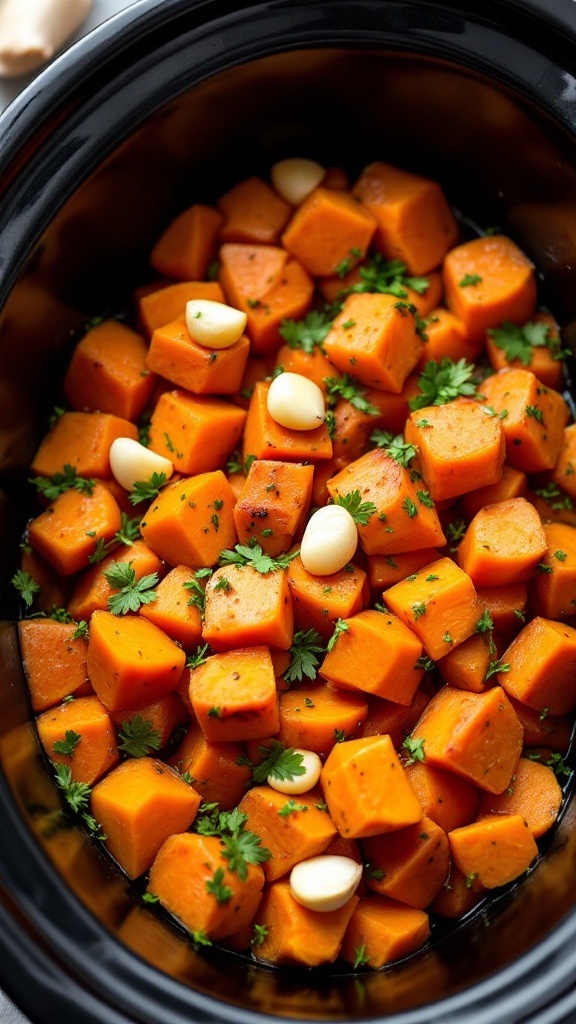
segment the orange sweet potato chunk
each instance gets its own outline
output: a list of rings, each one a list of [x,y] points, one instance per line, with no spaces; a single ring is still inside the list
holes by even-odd
[[[324,853],[336,835],[336,829],[328,814],[316,806],[320,799],[317,789],[297,798],[302,808],[283,814],[289,798],[266,785],[259,785],[249,790],[239,804],[239,810],[247,815],[246,827],[261,837],[263,845],[271,851],[272,856],[263,866],[267,882],[272,882],[283,876],[299,862]]]
[[[490,889],[506,884],[521,875],[530,865],[539,852],[532,833],[523,817],[518,814],[499,815],[495,814],[449,833],[450,847],[455,864],[468,878],[474,876],[484,888]]]
[[[365,255],[376,227],[376,222],[371,213],[348,193],[336,191],[319,187],[312,192],[296,211],[282,236],[282,243],[289,253],[298,259],[309,273],[316,276],[326,276],[337,273],[344,260],[351,266]]]
[[[316,752],[321,758],[325,758],[342,736],[349,737],[357,733],[367,716],[368,706],[364,694],[343,691],[325,684],[316,684],[305,689],[291,689],[280,694],[280,720],[279,739],[288,747],[307,749]]]
[[[193,395],[183,389],[163,393],[156,405],[151,418],[149,448],[172,461],[176,470],[186,475],[210,472],[224,467],[227,457],[238,444],[246,418],[246,411],[222,399],[205,395]]]
[[[149,868],[162,845],[168,837],[189,827],[196,815],[201,797],[174,770],[153,757],[130,758],[113,770],[94,787],[91,797],[91,812],[107,836],[105,844],[110,853],[130,878],[136,878]]]
[[[105,706],[111,711],[119,711],[160,699],[176,689],[186,661],[184,651],[179,647],[157,627],[139,616],[116,616],[107,611],[95,611],[91,620],[87,659],[88,675],[97,694]]]
[[[331,818],[341,835],[346,838],[363,838],[397,830],[421,821],[423,814],[422,808],[393,747],[389,736],[377,736],[337,743],[333,748],[322,770],[321,783]]]
[[[260,573],[250,565],[241,566],[231,565],[217,569],[206,585],[206,605],[202,637],[216,652],[241,647],[263,645],[288,651],[292,643],[293,633],[293,615],[289,589],[284,570],[275,570],[265,573]]]
[[[326,655],[319,673],[336,687],[366,692],[402,704],[410,704],[424,673],[417,663],[422,654],[422,645],[413,632],[396,616],[368,609],[346,620],[347,629],[339,637],[333,649]]]
[[[509,787],[500,795],[483,793],[481,797],[478,812],[479,817],[501,814],[520,815],[526,822],[535,838],[542,836],[556,821],[562,802],[562,791],[551,768],[528,758],[520,757]]]
[[[471,693],[445,685],[430,701],[413,732],[413,738],[423,740],[425,761],[433,767],[452,772],[491,793],[502,793],[509,784],[521,753],[523,730],[506,694],[500,686],[496,686],[484,693]]]
[[[523,496],[487,506],[480,510],[470,524],[458,550],[458,560],[460,565],[477,586],[493,586],[524,582],[532,576],[548,547],[547,539],[540,518],[532,505]]]
[[[110,493],[102,484],[97,482],[89,494],[73,489],[65,491],[29,524],[29,542],[61,575],[68,576],[87,566],[96,544],[102,537],[104,542],[110,541],[121,527],[121,515],[119,507]]]
[[[163,489],[146,512],[140,526],[141,533],[148,544],[159,556],[173,566],[183,564],[192,568],[207,567],[217,563],[221,550],[233,547],[236,542],[236,534],[233,517],[234,495],[226,478],[220,469],[177,480]]]
[[[251,177],[235,185],[218,200],[217,206],[224,219],[219,234],[220,240],[225,243],[234,242],[268,244],[276,244],[291,215],[293,209],[267,183],[256,177]]]
[[[208,742],[235,742],[267,737],[277,732],[279,724],[277,695],[274,671],[269,650],[264,646],[252,646],[211,656],[201,665],[192,671],[190,679],[190,698],[194,714]]]
[[[115,320],[107,320],[88,331],[75,348],[64,382],[64,390],[67,398],[74,410],[110,413],[133,421],[138,419],[150,399],[155,383],[154,375],[149,372],[146,365],[147,347],[144,338],[129,328]]]
[[[179,214],[168,226],[156,243],[151,252],[150,261],[154,269],[167,277],[184,280],[201,280],[205,278],[210,264],[216,257],[218,233],[222,220],[221,214],[213,208],[202,204],[195,204]]]
[[[105,413],[66,412],[58,418],[49,432],[42,441],[31,464],[31,473],[50,477],[63,471],[65,464],[74,467],[78,476],[89,478],[110,477],[109,450],[113,440],[119,437],[127,437],[138,440],[138,430],[130,421],[121,417]]]
[[[418,823],[388,834],[364,839],[361,843],[363,851],[370,864],[371,869],[367,879],[368,889],[421,910],[429,905],[440,890],[448,876],[450,853],[448,840],[445,831],[431,818],[424,817]]]
[[[110,715],[96,696],[85,696],[62,704],[55,708],[46,711],[37,718],[37,726],[40,739],[49,759],[54,762],[69,765],[72,780],[91,786],[106,772],[117,764],[119,758],[114,727]],[[64,754],[55,749],[55,744],[64,740],[66,731],[74,731],[80,738],[71,755]]]
[[[238,872],[230,870],[229,862],[222,856],[222,845],[217,837],[186,833],[167,837],[155,859],[150,872],[149,891],[158,896],[161,904],[191,932],[202,932],[211,940],[217,941],[237,934],[250,925],[261,901],[264,878],[260,865],[248,864],[246,878],[241,878]],[[230,897],[219,902],[209,886],[217,872],[222,872],[221,884]]]
[[[62,623],[48,619],[22,619],[17,626],[24,668],[33,709],[37,712],[43,711],[55,705],[84,686],[87,680],[87,669],[86,665],[87,647],[86,641],[81,638],[74,639],[75,625]]]
[[[342,945],[341,956],[350,963],[356,964],[359,950],[364,950],[365,962],[369,968],[377,969],[392,961],[405,957],[424,946],[430,934],[430,927],[428,915],[422,911],[382,896],[370,896],[359,903],[351,917]]]
[[[444,771],[425,762],[415,761],[405,768],[409,780],[421,803],[425,817],[433,819],[446,833],[456,828],[470,823],[477,817],[480,795],[478,788],[449,771]]]
[[[448,307],[463,323],[468,336],[472,341],[482,340],[487,329],[497,327],[506,320],[521,324],[529,320],[535,310],[536,300],[536,286],[533,265],[521,250],[508,238],[502,235],[492,235],[473,239],[452,249],[445,258],[443,271],[446,300]]]
[[[435,182],[382,162],[376,162],[366,166],[353,188],[353,194],[360,199],[376,219],[377,227],[374,242],[377,249],[390,259],[399,259],[404,262],[411,274],[424,274],[438,266],[458,237],[458,226],[440,186]]]
[[[544,385],[552,389],[561,390],[562,386],[563,368],[561,352],[561,343],[558,326],[550,312],[537,312],[529,323],[521,326],[521,330],[543,324],[545,328],[545,345],[526,346],[523,358],[508,359],[502,340],[501,332],[498,328],[489,330],[485,341],[487,354],[493,369],[497,372],[509,367],[518,368],[525,367],[530,369]],[[513,325],[505,324],[504,329],[509,328]]]
[[[398,394],[402,392],[405,381],[418,362],[424,346],[417,332],[414,312],[392,295],[373,293],[351,294],[346,298],[342,310],[335,319],[323,345],[330,361],[343,373],[353,370],[354,376],[367,386]]]
[[[259,459],[252,463],[245,483],[234,509],[234,519],[240,543],[246,545],[254,538],[266,553],[274,557],[287,550],[301,527],[310,505],[314,470],[313,466]]]
[[[480,487],[463,495],[461,503],[462,512],[466,520],[470,521],[485,506],[520,497],[525,497],[527,489],[527,478],[525,473],[504,463],[502,467],[502,475],[496,483]]]
[[[367,603],[368,596],[366,584],[366,574],[362,569],[352,563],[336,573],[321,577],[308,572],[304,567],[299,555],[290,562],[286,575],[293,605],[295,625],[300,629],[305,630],[315,628],[323,638],[329,639],[332,635],[335,621],[339,618],[346,619],[360,611]]]
[[[237,806],[244,795],[251,780],[250,768],[238,762],[244,752],[241,744],[237,742],[208,742],[198,723],[192,723],[174,754],[170,757],[170,763],[182,773],[188,772],[192,776],[194,789],[201,795],[203,802],[217,802],[222,810],[229,810]]]
[[[442,306],[437,307],[425,313],[420,312],[421,316],[426,318],[425,332],[428,340],[424,348],[420,362],[420,368],[424,367],[426,361],[432,360],[441,363],[442,359],[447,358],[455,362],[463,358],[468,362],[474,362],[478,356],[482,346],[480,341],[473,343],[468,338],[464,324],[451,312]]]
[[[576,610],[576,528],[566,523],[543,523],[543,529],[548,546],[548,550],[539,564],[539,571],[535,573],[530,586],[531,607],[535,613],[549,619],[566,620],[570,621]]]
[[[151,338],[156,329],[173,321],[184,313],[187,302],[196,299],[206,299],[219,302],[225,302],[225,297],[221,287],[218,282],[212,281],[208,282],[191,280],[163,286],[147,292],[138,298],[138,313],[139,321],[146,335]]]
[[[211,394],[230,395],[239,390],[249,353],[249,339],[244,334],[230,347],[217,351],[201,345],[192,338],[188,330],[185,315],[181,314],[173,320],[155,329],[147,356],[147,365],[150,370],[178,386],[196,394]]]
[[[501,662],[508,667],[499,673],[498,679],[508,694],[543,714],[563,715],[572,710],[576,703],[576,629],[570,625],[537,616],[524,627],[505,652]]]
[[[476,488],[494,484],[500,479],[505,455],[505,442],[501,419],[497,416],[489,416],[478,402],[462,398],[437,406],[428,406],[411,413],[406,423],[405,441],[418,447],[418,468],[433,499],[438,501],[456,497]]]
[[[531,371],[522,368],[505,370],[488,378],[482,385],[485,404],[501,416],[506,445],[506,461],[514,467],[527,473],[535,473],[553,468],[561,451],[565,428],[569,418],[569,409],[562,395],[546,387]]]
[[[439,659],[474,633],[481,611],[474,586],[468,575],[450,558],[445,557],[424,566],[421,570],[383,592],[383,603],[408,626],[412,629],[421,641],[428,655],[434,660]]]
[[[67,606],[68,613],[78,621],[87,621],[96,609],[106,609],[114,590],[107,580],[105,575],[115,563],[128,563],[134,571],[137,581],[147,574],[162,573],[162,563],[156,554],[141,540],[136,540],[132,545],[118,547],[97,564],[85,569],[78,579],[72,597]]]
[[[178,731],[189,721],[190,716],[179,694],[174,692],[157,701],[136,706],[128,710],[123,710],[110,713],[110,717],[118,729],[123,729],[126,723],[131,723],[137,718],[142,719],[156,735],[158,746],[153,749],[163,750],[174,735]]]
[[[576,423],[572,423],[564,429],[562,442],[556,463],[553,469],[552,476],[553,481],[573,498],[576,498]]]
[[[253,947],[253,955],[259,960],[281,966],[301,965],[314,968],[324,963],[332,963],[339,955],[347,925],[358,902],[358,897],[353,897],[340,909],[327,912],[312,911],[300,905],[293,897],[288,882],[279,881],[269,887],[263,899],[255,922],[266,929],[266,936],[261,944]]]
[[[255,386],[251,399],[245,426],[243,440],[243,458],[251,455],[259,459],[271,459],[281,461],[312,462],[332,458],[332,443],[326,423],[311,430],[292,430],[278,424],[270,415],[267,408],[267,398],[269,383],[265,381],[258,381]]]
[[[139,614],[153,623],[161,629],[172,639],[188,650],[199,644],[202,634],[202,617],[199,607],[189,601],[191,591],[185,586],[194,582],[196,573],[187,566],[180,565],[171,570],[156,588],[156,600],[140,607]]]

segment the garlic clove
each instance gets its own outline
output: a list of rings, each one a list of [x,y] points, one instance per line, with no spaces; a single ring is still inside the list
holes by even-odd
[[[247,322],[247,314],[224,303],[205,299],[194,299],[187,302],[186,307],[186,325],[191,337],[200,345],[213,350],[217,350],[229,348],[239,340],[243,333]]]
[[[305,529],[300,546],[300,557],[306,570],[316,575],[330,575],[342,569],[354,556],[358,541],[358,533],[356,524],[352,516],[343,506],[332,504],[324,506],[313,513]]]
[[[286,372],[280,374],[271,382],[267,398],[267,406],[269,414],[277,423],[289,429],[305,431],[317,428],[324,422],[326,412],[323,392],[317,384],[300,374]]]
[[[289,158],[276,162],[271,169],[271,181],[278,194],[287,202],[294,206],[299,206],[321,182],[326,174],[326,169],[313,160],[302,158]]]
[[[132,491],[136,482],[146,481],[151,479],[154,473],[164,473],[167,479],[173,474],[174,466],[170,460],[147,448],[132,438],[121,437],[115,439],[111,444],[109,453],[110,465],[112,473],[117,482],[128,491]]]
[[[362,865],[348,857],[333,855],[321,855],[301,862],[292,869],[290,876],[290,887],[294,899],[303,906],[313,911],[326,912],[337,910],[344,906],[356,891],[362,876]]]
[[[269,775],[267,779],[268,785],[278,792],[289,795],[301,795],[311,790],[319,780],[322,768],[322,763],[319,757],[315,752],[295,747],[294,753],[302,755],[302,766],[305,770],[302,775],[294,775],[292,779],[279,779],[273,775]]]

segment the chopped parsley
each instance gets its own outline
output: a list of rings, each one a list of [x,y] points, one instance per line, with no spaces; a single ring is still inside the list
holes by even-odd
[[[394,435],[390,432],[377,429],[371,434],[370,441],[380,448],[384,449],[390,457],[400,465],[406,469],[417,454],[418,448],[414,444],[405,443],[401,434]]]
[[[316,629],[312,628],[306,631],[299,631],[294,634],[293,640],[290,650],[291,661],[283,676],[284,680],[289,684],[302,681],[305,676],[312,681],[316,678],[319,661],[318,655],[323,655],[325,649],[320,636]]]
[[[143,481],[136,481],[132,491],[129,495],[130,502],[135,505],[146,500],[151,500],[158,495],[159,491],[167,482],[167,476],[165,472],[159,473],[154,472],[149,480]]]
[[[274,571],[287,568],[298,552],[286,554],[273,558],[263,552],[262,547],[253,541],[248,545],[237,544],[233,550],[225,550],[220,553],[219,566],[229,565],[250,566],[259,573],[264,574]]]
[[[250,767],[252,771],[252,782],[256,785],[264,783],[269,775],[280,781],[292,781],[295,777],[305,774],[306,770],[303,763],[303,755],[290,748],[286,748],[279,740],[273,739],[269,747],[262,745],[257,748],[263,756],[263,760],[256,765],[243,755],[237,759],[237,764]]]
[[[327,652],[331,652],[333,649],[340,635],[349,630],[349,625],[340,617],[336,620],[333,633],[328,642],[327,647]]]
[[[418,379],[419,395],[409,401],[409,407],[412,412],[428,406],[445,404],[460,396],[474,396],[477,392],[476,384],[472,380],[476,368],[463,358],[455,362],[445,356],[440,363],[433,360],[427,362],[422,373]]]
[[[335,504],[344,507],[350,514],[357,525],[362,525],[366,526],[371,516],[377,512],[376,506],[371,502],[362,502],[361,495],[359,490],[355,490],[346,494],[338,494],[333,500]]]
[[[345,373],[341,378],[332,378],[328,377],[324,378],[324,382],[327,388],[327,405],[334,406],[339,397],[347,401],[358,410],[369,415],[379,415],[379,411],[376,407],[372,405],[366,397],[366,388],[362,385],[354,378]]]
[[[96,480],[77,476],[75,467],[65,463],[62,472],[58,472],[48,478],[42,476],[31,478],[29,482],[36,486],[38,492],[49,501],[55,500],[66,491],[73,489],[88,495],[92,495]]]
[[[311,355],[318,346],[322,351],[322,343],[331,329],[331,321],[325,312],[313,310],[307,314],[303,320],[297,321],[286,319],[282,320],[279,332],[291,349],[300,349],[306,353]]]
[[[128,756],[137,758],[146,756],[150,751],[159,749],[161,742],[160,732],[154,728],[152,722],[143,719],[141,715],[137,715],[130,720],[123,721],[118,735],[118,748]]]
[[[130,612],[137,612],[142,604],[148,604],[156,600],[155,588],[159,581],[158,573],[147,574],[139,579],[136,578],[136,573],[132,566],[132,562],[115,562],[104,573],[105,578],[111,588],[118,590],[108,598],[108,610],[115,615],[124,615]]]
[[[489,329],[487,333],[497,348],[504,352],[508,362],[518,361],[525,366],[531,365],[534,348],[539,347],[547,347],[554,359],[561,360],[566,357],[567,352],[561,348],[559,338],[551,336],[549,325],[544,322],[530,321],[521,326],[506,320],[500,327]]]
[[[66,730],[63,740],[54,741],[53,749],[54,753],[72,757],[78,744],[81,740],[81,735],[72,730]]]
[[[34,599],[34,595],[40,592],[41,588],[39,583],[27,572],[19,569],[12,578],[11,583],[21,596],[24,603],[27,608],[31,606]]]
[[[418,739],[414,739],[410,736],[406,736],[402,744],[402,749],[408,751],[409,757],[405,764],[411,765],[417,761],[423,762],[425,760],[424,743],[425,742],[424,738]]]

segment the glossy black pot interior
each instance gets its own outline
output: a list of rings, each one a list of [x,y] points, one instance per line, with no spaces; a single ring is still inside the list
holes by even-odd
[[[388,160],[439,179],[456,207],[481,226],[499,224],[523,245],[545,274],[544,295],[573,339],[576,325],[576,83],[569,69],[576,47],[576,11],[572,0],[491,0],[471,14],[466,3],[274,0],[250,8],[236,3],[142,0],[51,67],[4,116],[0,155],[4,195],[0,215],[0,306],[4,306],[0,338],[0,553],[5,617],[13,615],[8,582],[17,560],[18,533],[26,517],[25,471],[73,336],[89,316],[119,309],[132,287],[150,276],[145,254],[167,219],[192,201],[213,201],[225,187],[287,155],[303,154],[356,171],[371,158]],[[0,981],[36,1022],[181,1024],[185,1021],[254,1021],[262,1016],[358,1021],[384,1017],[391,1024],[549,1024],[576,1020],[576,808],[569,799],[558,828],[529,878],[453,929],[436,928],[428,949],[388,971],[355,975],[343,967],[316,973],[267,970],[234,953],[197,954],[178,932],[142,904],[103,854],[74,829],[53,829],[58,800],[37,745],[23,683],[14,628],[7,620],[0,630],[0,837]]]

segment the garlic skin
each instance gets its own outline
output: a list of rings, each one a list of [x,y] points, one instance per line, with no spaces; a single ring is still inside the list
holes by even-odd
[[[311,790],[319,780],[322,768],[322,763],[319,757],[315,752],[295,747],[294,753],[302,755],[302,766],[305,770],[304,774],[295,776],[291,779],[278,779],[272,774],[268,776],[267,781],[268,785],[278,792],[289,795],[301,795]]]
[[[267,406],[270,416],[279,424],[289,429],[305,431],[315,429],[323,423],[326,415],[324,394],[317,384],[300,374],[283,372],[271,381],[267,397]]]
[[[270,174],[272,184],[278,194],[292,206],[299,206],[321,182],[326,174],[326,169],[316,162],[305,158],[289,158],[277,162],[272,166]]]
[[[187,328],[192,339],[200,345],[213,350],[220,350],[228,348],[235,344],[241,337],[245,329],[247,321],[247,314],[224,303],[205,299],[194,299],[187,302],[185,315]]]
[[[301,862],[292,869],[289,881],[292,895],[297,902],[308,909],[319,912],[331,912],[344,906],[356,891],[362,877],[363,866],[349,857],[333,855],[320,855]]]
[[[132,438],[121,437],[115,439],[110,446],[109,455],[111,471],[117,482],[128,491],[133,491],[135,483],[150,480],[154,473],[164,473],[167,479],[172,476],[174,469],[172,462],[168,459],[147,448]]]
[[[0,77],[14,77],[31,72],[54,57],[66,41],[79,27],[88,15],[94,0],[4,0],[0,5]]]
[[[300,557],[305,569],[312,574],[324,576],[338,572],[354,557],[358,542],[358,533],[356,524],[352,516],[343,506],[331,504],[322,507],[313,513],[305,529],[300,546]]]

